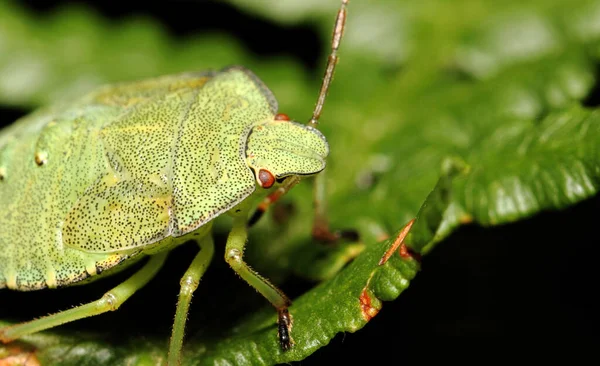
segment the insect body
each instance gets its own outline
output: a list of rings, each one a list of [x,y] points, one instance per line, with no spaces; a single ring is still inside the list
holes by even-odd
[[[314,126],[323,103],[321,97],[311,125],[299,124],[277,114],[277,102],[266,86],[252,72],[240,67],[231,67],[218,72],[188,73],[104,87],[71,104],[42,110],[20,120],[0,133],[0,226],[0,288],[25,291],[53,288],[92,281],[127,267],[142,258],[148,260],[138,272],[96,301],[34,321],[0,329],[0,340],[5,342],[70,321],[114,310],[155,275],[162,265],[169,250],[189,240],[195,241],[201,249],[182,278],[169,354],[169,364],[179,363],[185,323],[192,294],[213,255],[211,228],[213,218],[225,213],[233,215],[233,226],[226,244],[225,259],[237,273],[275,306],[279,315],[278,337],[284,350],[291,347],[289,301],[283,293],[249,267],[242,259],[247,236],[248,216],[257,201],[276,192],[285,193],[303,177],[323,171],[329,149],[325,138]],[[345,0],[338,16],[339,41],[345,15]],[[333,69],[330,65],[322,93],[326,93]],[[334,39],[334,51],[330,60],[335,66],[337,46]]]
[[[55,288],[93,277],[127,259],[164,250],[166,238],[183,236],[205,226],[215,217],[237,206],[255,191],[260,169],[279,178],[295,174],[312,174],[324,169],[327,147],[325,139],[317,130],[299,124],[274,120],[276,105],[270,93],[248,70],[232,68],[213,74],[189,74],[107,88],[91,95],[59,113],[42,113],[26,118],[4,132],[1,164],[3,179],[0,185],[0,202],[6,209],[0,215],[0,224],[5,228],[0,234],[0,286],[18,290],[35,290],[47,287]],[[29,240],[23,241],[23,233],[28,233]]]

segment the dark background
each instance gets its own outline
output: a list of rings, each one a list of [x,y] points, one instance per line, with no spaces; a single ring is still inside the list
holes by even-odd
[[[599,276],[596,264],[600,254],[597,228],[600,197],[596,197],[563,211],[542,213],[528,220],[493,228],[482,228],[474,225],[461,228],[424,258],[421,271],[408,290],[392,303],[384,303],[382,310],[366,327],[355,334],[338,335],[333,341],[300,364],[307,365],[352,361],[368,352],[372,361],[392,360],[425,342],[437,343],[437,336],[501,336],[509,338],[566,340],[578,336],[596,336],[599,323],[597,292]],[[317,79],[321,74],[319,67],[326,55],[309,23],[284,27],[240,13],[228,5],[204,1],[174,1],[167,7],[161,2],[138,5],[131,2],[85,1],[107,18],[116,19],[143,14],[159,19],[175,37],[216,30],[230,33],[245,43],[249,50],[265,58],[284,53],[296,56]],[[143,333],[168,337],[180,278],[195,249],[182,247],[175,250],[159,277],[127,302],[119,311],[65,325],[63,329],[99,329],[113,332],[116,323],[120,334]],[[192,304],[190,335],[201,334],[219,327],[211,317],[215,309],[231,308],[238,317],[266,304],[264,300],[233,274],[222,260],[222,246],[217,248],[215,259]],[[50,298],[46,292],[21,294],[4,291],[0,293],[0,314],[13,314],[16,319],[26,320],[75,305],[73,299],[78,303],[95,299],[114,284],[117,279],[78,288],[58,290]],[[69,1],[24,1],[32,10],[41,15]],[[281,286],[290,296],[297,296],[313,285],[300,279],[293,279]],[[27,112],[26,110],[0,108],[0,124],[6,125]],[[598,105],[600,94],[597,87],[587,101],[587,105]],[[232,290],[223,298],[212,295],[226,285]],[[243,308],[235,300],[244,298]],[[202,329],[203,320],[212,325]],[[278,34],[279,41],[273,41],[272,34]],[[145,314],[153,318],[151,323]]]

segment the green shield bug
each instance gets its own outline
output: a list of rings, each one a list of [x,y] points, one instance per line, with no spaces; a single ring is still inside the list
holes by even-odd
[[[324,170],[329,149],[326,139],[316,128],[338,58],[337,53],[344,28],[348,0],[342,0],[334,28],[331,52],[313,115],[307,125],[292,121],[284,114],[277,114],[277,102],[267,87],[251,72],[241,67],[231,67],[216,72],[188,73],[161,77],[143,81],[105,86],[72,103],[39,110],[0,131],[0,224],[0,287],[20,291],[31,291],[86,283],[119,271],[142,259],[147,260],[137,272],[95,301],[35,320],[0,329],[0,340],[6,342],[72,321],[114,310],[157,274],[170,250],[184,242],[195,241],[201,248],[182,278],[169,349],[168,364],[179,364],[186,320],[191,298],[213,255],[212,220],[226,212],[234,218],[226,244],[225,259],[235,272],[265,297],[278,311],[278,338],[283,351],[292,347],[290,301],[281,291],[249,267],[242,258],[249,228],[269,205],[299,182],[301,177],[314,175]],[[330,241],[340,235],[330,232],[321,208],[317,205],[313,235]],[[320,196],[322,180],[316,180],[317,203]],[[253,215],[249,214],[262,199]]]

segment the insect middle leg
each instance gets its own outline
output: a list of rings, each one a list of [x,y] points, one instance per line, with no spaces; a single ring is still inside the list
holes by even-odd
[[[235,216],[233,222],[233,226],[228,238],[225,250],[225,259],[235,272],[260,293],[275,307],[278,312],[278,333],[280,345],[283,350],[289,349],[293,343],[290,336],[291,324],[291,317],[288,311],[291,302],[285,294],[266,279],[260,275],[246,264],[243,259],[243,253],[247,237],[247,212],[241,212],[239,216]]]
[[[0,329],[0,341],[6,343],[24,336],[48,329],[65,323],[115,310],[127,300],[127,299],[151,280],[161,268],[168,254],[165,252],[150,257],[148,262],[137,272],[129,278],[111,290],[107,292],[98,300],[67,310],[28,322],[10,326]]]
[[[202,277],[209,265],[214,252],[214,243],[210,232],[199,242],[200,251],[196,256],[180,281],[181,286],[179,296],[169,349],[168,365],[180,365],[181,353],[186,322],[189,308],[193,293],[197,288]]]

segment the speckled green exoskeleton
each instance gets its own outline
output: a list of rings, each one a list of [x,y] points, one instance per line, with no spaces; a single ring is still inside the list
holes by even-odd
[[[347,1],[343,0],[336,22],[329,61],[313,117],[307,125],[290,121],[286,115],[277,113],[277,102],[266,86],[251,72],[241,67],[230,67],[217,72],[187,73],[103,87],[73,102],[43,109],[21,119],[0,131],[0,287],[24,292],[86,283],[119,271],[140,260],[146,261],[140,270],[96,301],[32,321],[0,329],[0,340],[6,342],[68,322],[114,310],[157,274],[170,250],[183,242],[194,241],[201,248],[182,278],[168,357],[170,364],[179,364],[186,318],[192,296],[213,255],[212,222],[217,216],[227,213],[234,219],[225,250],[225,259],[239,275],[272,303],[278,312],[278,338],[284,351],[292,346],[290,300],[277,288],[250,268],[243,259],[250,213],[262,198],[258,212],[295,185],[301,177],[314,175],[325,168],[329,148],[326,140],[316,127],[337,60],[337,53],[345,22]],[[325,237],[332,236],[317,213],[313,232]]]

